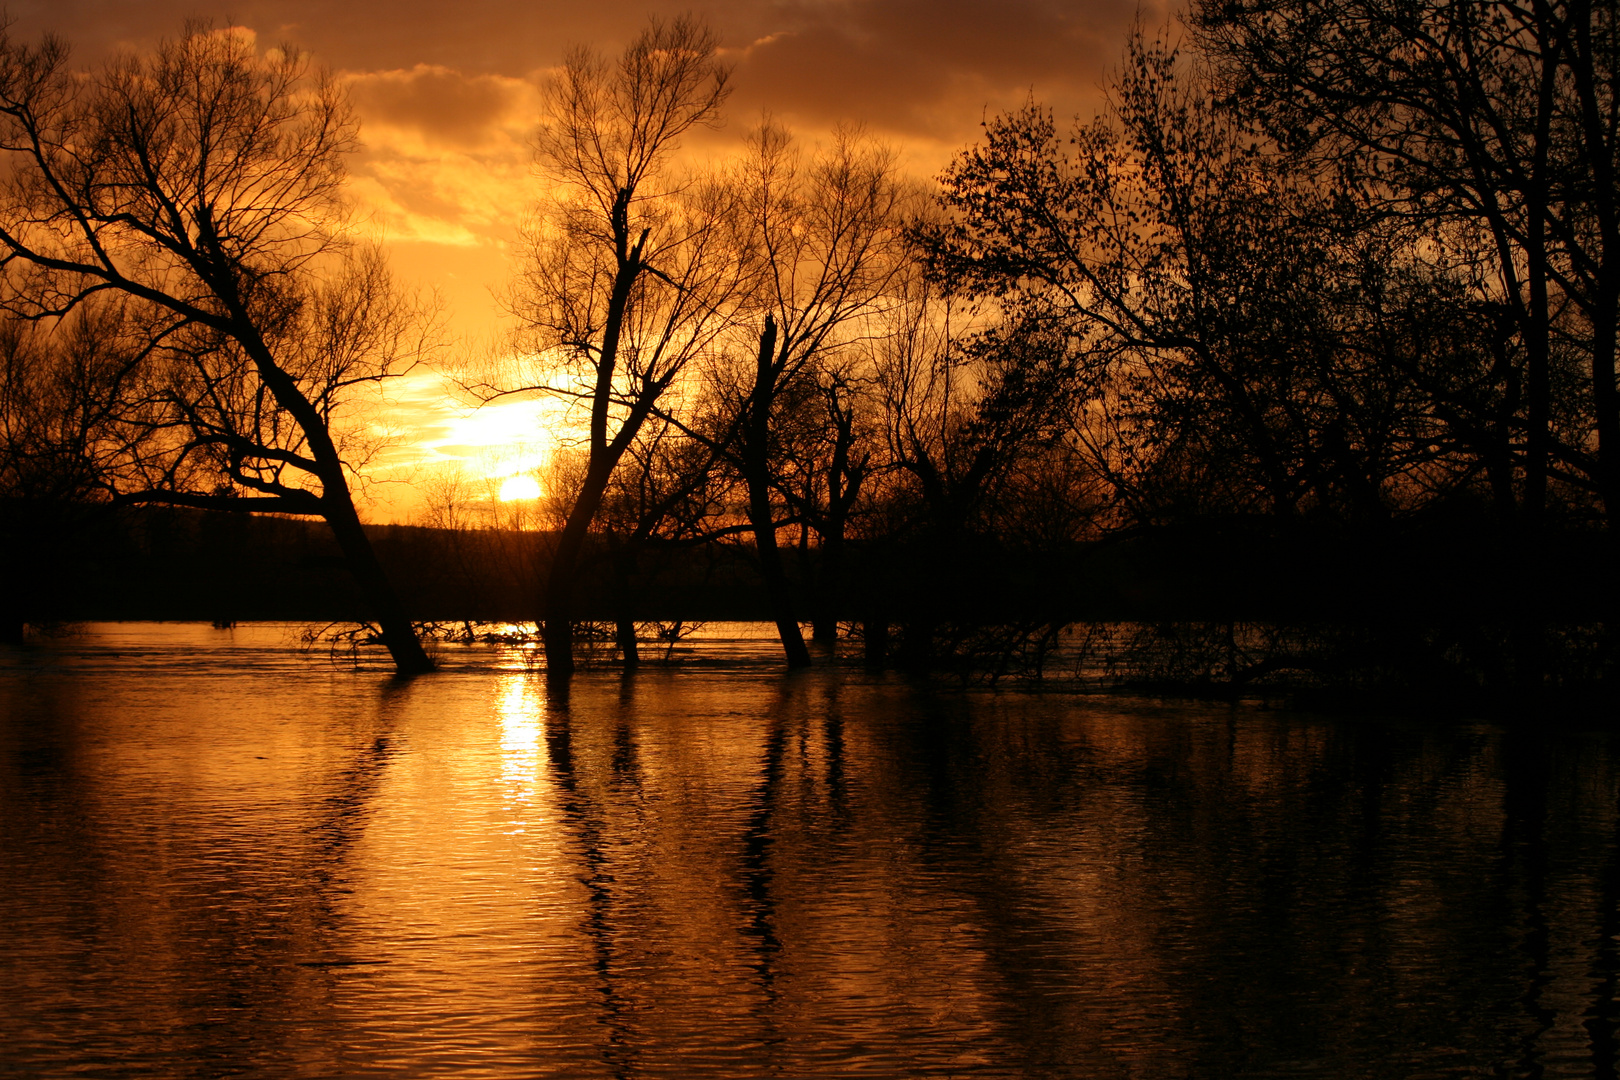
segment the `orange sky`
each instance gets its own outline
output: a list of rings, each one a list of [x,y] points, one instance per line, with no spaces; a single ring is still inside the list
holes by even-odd
[[[510,275],[511,240],[537,191],[528,140],[537,123],[538,85],[570,45],[587,44],[613,54],[642,28],[648,15],[698,14],[718,30],[735,69],[726,129],[705,137],[704,152],[722,151],[767,110],[809,144],[836,124],[859,124],[900,151],[906,169],[929,177],[975,137],[982,117],[1033,96],[1067,115],[1092,113],[1105,72],[1120,56],[1125,30],[1139,9],[1135,0],[733,0],[695,4],[621,0],[429,3],[418,0],[332,4],[310,0],[236,0],[218,16],[255,32],[262,47],[290,41],[345,81],[361,118],[364,149],[351,166],[352,194],[373,227],[386,237],[396,271],[405,283],[438,292],[455,352],[488,347],[499,335],[502,315],[494,296]],[[405,521],[421,513],[417,482],[445,464],[459,464],[466,473],[497,476],[532,466],[544,452],[544,403],[511,403],[474,417],[448,397],[437,374],[421,371],[392,389],[386,422],[395,444],[378,459],[381,483],[369,490],[372,518]],[[56,0],[10,4],[13,35],[29,38],[51,29],[69,39],[81,64],[120,46],[144,47],[176,32],[199,8],[194,0]],[[1143,4],[1143,18],[1162,21],[1161,9]]]

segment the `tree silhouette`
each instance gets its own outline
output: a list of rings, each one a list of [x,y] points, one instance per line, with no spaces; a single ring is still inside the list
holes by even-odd
[[[1510,329],[1514,377],[1513,454],[1523,479],[1520,500],[1526,518],[1537,523],[1545,511],[1549,476],[1602,498],[1611,527],[1620,513],[1620,402],[1615,383],[1616,321],[1620,311],[1620,197],[1615,178],[1620,134],[1617,8],[1610,0],[1381,3],[1364,0],[1229,2],[1195,4],[1193,23],[1199,44],[1219,68],[1221,93],[1301,158],[1345,179],[1427,237],[1426,261],[1468,276],[1488,317]],[[1573,412],[1557,398],[1572,374],[1587,382],[1586,401]]]
[[[557,393],[575,400],[586,414],[586,465],[552,554],[543,604],[547,673],[564,678],[573,671],[572,641],[577,575],[586,540],[615,469],[666,391],[724,329],[731,305],[750,272],[735,246],[733,194],[726,185],[706,180],[682,181],[673,175],[669,160],[681,137],[694,126],[715,124],[727,90],[727,71],[716,59],[717,40],[710,30],[686,18],[667,23],[654,20],[614,63],[583,49],[572,52],[549,90],[537,156],[543,172],[556,186],[557,197],[530,230],[527,254],[509,301],[519,319],[522,360],[512,369],[473,381],[470,389],[488,399],[505,394]]]
[[[125,307],[103,299],[87,302],[53,327],[12,317],[0,319],[0,498],[6,510],[0,517],[0,561],[8,570],[0,580],[0,640],[21,641],[25,624],[50,618],[51,608],[43,593],[54,584],[55,565],[115,493],[120,468],[143,459],[151,447],[155,418],[145,406],[146,350],[124,329]]]
[[[765,311],[763,325],[743,376],[730,391],[737,417],[733,457],[748,489],[748,512],[758,560],[789,667],[806,667],[810,661],[793,607],[777,537],[776,504],[781,500],[803,519],[827,526],[835,554],[841,550],[841,530],[860,482],[861,466],[850,459],[854,421],[840,395],[839,353],[880,308],[904,251],[902,230],[906,201],[892,153],[850,132],[837,132],[828,148],[804,163],[785,130],[767,122],[753,134],[740,179],[750,238],[760,264],[756,300]],[[803,456],[807,441],[783,439],[779,401],[813,390],[827,407],[808,427],[812,432],[831,424],[830,457],[820,478],[804,475],[817,465]],[[822,567],[831,577],[824,585],[836,594],[837,561]],[[818,478],[827,484],[827,503],[812,497]]]
[[[161,442],[164,451],[126,462],[118,482],[124,499],[234,511],[270,511],[323,517],[333,531],[399,671],[418,672],[431,667],[361,525],[349,487],[338,414],[357,387],[388,378],[421,352],[412,311],[395,295],[380,257],[345,242],[342,197],[345,155],[355,146],[355,122],[334,82],[308,76],[305,61],[290,48],[258,56],[246,36],[191,23],[180,37],[143,56],[124,54],[92,74],[70,70],[66,45],[49,36],[35,47],[0,38],[0,147],[10,168],[0,195],[0,256],[6,268],[0,303],[13,316],[40,322],[66,318],[104,294],[124,297],[145,358],[157,370],[147,381],[145,402],[159,412],[131,418]]]
[[[1474,470],[1456,458],[1489,446],[1500,394],[1480,390],[1479,375],[1499,367],[1475,312],[1458,299],[1458,275],[1424,265],[1419,244],[1252,126],[1211,90],[1205,70],[1138,32],[1133,37],[1107,113],[1064,141],[1048,113],[1035,104],[989,122],[984,143],[962,154],[945,174],[942,199],[951,216],[919,232],[934,271],[954,292],[999,307],[1009,344],[1037,335],[1071,354],[1077,373],[1096,386],[1095,405],[1081,434],[1098,472],[1114,484],[1121,509],[1144,523],[1194,512],[1336,516],[1371,522],[1408,507],[1446,480],[1465,484]]]

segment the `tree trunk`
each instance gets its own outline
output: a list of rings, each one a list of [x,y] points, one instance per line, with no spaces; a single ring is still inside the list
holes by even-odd
[[[1529,180],[1526,186],[1526,247],[1529,294],[1525,337],[1526,359],[1526,420],[1527,426],[1524,513],[1532,530],[1541,528],[1546,510],[1551,444],[1551,414],[1549,269],[1546,232],[1548,197],[1548,175],[1552,120],[1557,101],[1558,65],[1547,54],[1557,55],[1551,27],[1538,16],[1537,44],[1541,50],[1541,73],[1537,97],[1537,110]]]
[[[1529,254],[1530,302],[1525,336],[1526,356],[1526,455],[1523,509],[1528,524],[1533,528],[1540,528],[1546,511],[1550,441],[1550,403],[1551,399],[1549,302],[1545,245],[1542,240],[1542,224],[1538,207],[1533,221]]]
[[[822,551],[818,612],[814,628],[815,641],[830,645],[836,642],[838,618],[841,610],[845,533],[850,514],[863,481],[865,463],[853,466],[850,455],[855,441],[853,408],[847,411],[840,409],[835,382],[829,392],[829,410],[836,432],[833,453],[827,476],[828,509],[821,528]]]
[[[1598,438],[1598,472],[1608,528],[1612,536],[1620,539],[1620,395],[1616,391],[1615,353],[1616,349],[1616,320],[1611,312],[1594,318],[1592,370],[1594,404],[1597,412],[1596,423]],[[1616,301],[1615,290],[1604,288],[1603,299],[1612,303]]]
[[[1505,424],[1493,425],[1490,442],[1481,442],[1479,452],[1484,464],[1498,520],[1505,526],[1515,526],[1519,515],[1518,501],[1514,485],[1514,472],[1511,439]]]
[[[880,669],[886,665],[888,649],[888,622],[880,617],[869,617],[862,624],[863,649],[864,661],[869,668]]]
[[[632,583],[637,568],[634,541],[624,544],[614,558],[614,576],[615,638],[623,667],[628,670],[639,666],[639,650],[634,620]]]
[[[756,484],[750,479],[750,523],[753,529],[762,577],[766,586],[768,602],[790,669],[800,669],[811,666],[811,659],[792,608],[791,591],[778,545],[768,499],[756,495]]]
[[[585,482],[576,498],[552,557],[542,604],[542,637],[546,657],[548,678],[568,678],[575,670],[572,651],[576,583],[589,527],[599,508],[613,469],[634,431],[630,424],[639,424],[651,402],[639,403],[625,423],[629,431],[622,430],[619,437],[599,450],[594,447]]]
[[[1620,397],[1615,384],[1616,306],[1620,301],[1620,209],[1616,205],[1611,111],[1605,107],[1598,91],[1597,43],[1593,41],[1591,3],[1575,3],[1571,11],[1575,31],[1572,64],[1581,113],[1586,152],[1598,195],[1592,202],[1598,225],[1599,242],[1595,273],[1595,302],[1587,311],[1592,324],[1592,364],[1593,398],[1598,439],[1598,481],[1611,537],[1620,537]]]
[[[813,641],[830,646],[836,644],[838,615],[840,610],[843,549],[842,522],[830,525],[828,533],[822,537],[820,579],[813,630]]]
[[[774,355],[778,329],[774,317],[767,315],[760,338],[755,381],[748,405],[748,414],[741,443],[745,479],[749,498],[749,520],[754,535],[761,574],[766,587],[768,602],[790,669],[803,669],[812,664],[792,607],[790,588],[777,540],[769,493],[769,414],[775,383]]]
[[[572,651],[575,580],[587,526],[595,511],[595,499],[589,507],[581,507],[586,495],[582,492],[553,553],[543,605],[542,634],[548,678],[565,679],[575,671]]]
[[[548,679],[565,679],[572,675],[575,669],[572,654],[573,630],[571,619],[548,613],[542,621],[542,639],[546,661],[546,671]]]
[[[634,620],[621,616],[616,619],[615,633],[616,645],[621,655],[622,666],[627,670],[633,669],[639,666],[639,648]]]
[[[381,640],[389,652],[398,673],[404,675],[420,674],[432,670],[433,664],[424,651],[402,603],[384,571],[372,545],[360,522],[346,488],[340,486],[331,490],[322,500],[325,517],[359,586],[370,613],[381,631]]]
[[[661,384],[645,385],[613,439],[607,435],[617,353],[631,291],[643,268],[641,255],[649,234],[646,229],[631,246],[626,218],[631,190],[619,189],[610,217],[619,259],[606,313],[591,406],[589,439],[590,455],[585,482],[571,509],[552,560],[543,605],[542,633],[549,680],[567,680],[575,670],[572,652],[575,581],[587,533],[598,510],[614,469],[664,388]]]
[[[433,670],[394,587],[388,579],[361,524],[344,473],[344,466],[325,421],[288,372],[281,367],[253,321],[242,311],[239,302],[234,304],[236,325],[232,333],[253,360],[260,379],[282,409],[292,417],[306,437],[322,487],[318,506],[340,546],[400,675],[413,675]]]

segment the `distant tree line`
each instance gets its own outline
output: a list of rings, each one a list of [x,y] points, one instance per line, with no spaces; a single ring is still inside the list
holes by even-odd
[[[1088,544],[1206,522],[1245,522],[1261,531],[1377,537],[1439,520],[1532,554],[1547,535],[1591,534],[1613,557],[1620,505],[1620,403],[1615,380],[1620,254],[1616,179],[1620,61],[1614,3],[1202,0],[1178,40],[1135,29],[1099,116],[1067,129],[1039,102],[992,118],[929,190],[907,181],[886,148],[853,129],[809,150],[767,118],[735,159],[698,168],[679,154],[684,135],[720,123],[730,81],[711,31],[691,20],[655,21],[615,59],[576,49],[548,88],[536,146],[543,187],[506,299],[514,336],[497,355],[452,366],[464,391],[480,401],[545,394],[566,399],[582,436],[553,455],[542,512],[549,530],[532,600],[552,675],[572,672],[585,567],[610,581],[619,656],[636,661],[638,598],[665,551],[730,542],[753,560],[790,667],[812,663],[800,622],[821,642],[855,623],[871,657],[926,667],[987,625],[1044,641],[1071,615],[1041,601],[1041,581]],[[355,127],[341,97],[288,50],[262,56],[232,33],[192,25],[178,41],[79,78],[60,44],[0,44],[0,147],[3,151],[0,495],[42,519],[130,501],[320,516],[333,529],[402,671],[428,665],[359,524],[349,488],[365,465],[356,390],[432,358],[433,317],[392,286],[380,257],[345,231],[341,170]],[[1504,609],[1529,679],[1545,636]],[[7,515],[11,566],[47,526]],[[440,524],[454,524],[464,495],[443,484],[429,500]],[[1592,575],[1602,625],[1615,618],[1612,574]],[[1502,577],[1535,575],[1534,565],[1502,565]]]

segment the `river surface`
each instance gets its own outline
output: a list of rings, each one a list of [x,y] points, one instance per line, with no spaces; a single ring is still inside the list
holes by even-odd
[[[287,628],[122,624],[0,655],[0,1077],[1310,1077],[1615,1076],[1620,764],[1610,737],[1565,730],[1314,717],[1261,708],[915,683],[844,667],[781,675],[769,642],[717,632],[685,644],[681,667],[585,671],[558,701],[515,649],[447,648],[444,671],[408,682],[297,650]]]

